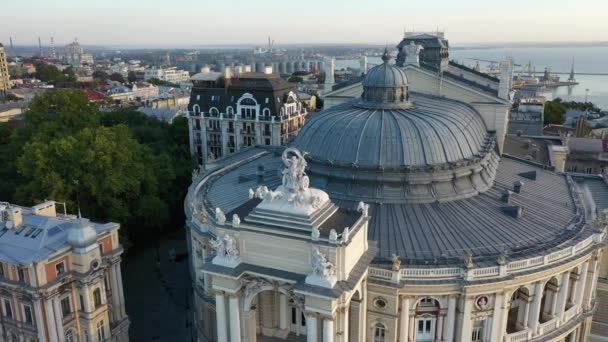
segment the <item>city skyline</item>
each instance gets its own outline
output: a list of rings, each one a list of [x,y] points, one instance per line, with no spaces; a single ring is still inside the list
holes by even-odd
[[[56,45],[63,45],[77,38],[82,44],[113,46],[179,46],[183,47],[207,45],[264,45],[269,35],[278,44],[386,44],[399,38],[404,30],[418,30],[425,31],[444,30],[455,45],[483,43],[534,42],[584,42],[607,41],[603,33],[608,27],[599,14],[608,11],[608,4],[590,0],[572,2],[564,0],[552,1],[540,0],[531,4],[521,0],[515,0],[508,3],[490,3],[478,0],[464,0],[457,3],[442,1],[432,3],[410,3],[392,0],[380,0],[372,3],[360,0],[346,2],[341,0],[328,3],[318,0],[307,1],[306,6],[296,3],[281,3],[269,0],[254,3],[242,0],[235,0],[212,4],[190,0],[163,1],[157,0],[148,1],[128,0],[118,2],[84,1],[79,7],[70,6],[67,0],[49,2],[34,0],[29,7],[27,25],[23,25],[23,17],[15,14],[22,10],[16,2],[7,3],[0,18],[6,26],[0,39],[7,46],[11,37],[15,45],[37,45],[39,36],[47,46],[53,36]],[[586,18],[573,23],[571,18]],[[341,18],[337,25],[334,21],[337,17]]]

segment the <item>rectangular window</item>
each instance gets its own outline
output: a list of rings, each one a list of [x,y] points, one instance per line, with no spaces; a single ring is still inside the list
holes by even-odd
[[[418,322],[418,332],[421,333],[424,331],[424,321],[420,320]]]
[[[84,297],[81,295],[79,295],[80,303],[80,311],[84,311]]]
[[[23,308],[24,316],[24,320],[26,324],[32,325],[33,323],[32,309],[31,308],[29,305],[24,305]]]
[[[3,277],[5,276],[4,272],[4,268],[3,263],[0,263],[0,277],[4,278]]]
[[[102,320],[97,323],[97,329],[98,341],[102,341],[105,340],[105,336],[104,321]]]
[[[25,270],[23,268],[19,268],[18,271],[18,277],[20,282],[25,282]]]
[[[61,262],[55,265],[57,275],[61,275],[61,274],[65,273],[65,263],[63,262]]]
[[[294,307],[292,307],[291,318],[292,324],[296,324],[297,322],[297,309]]]
[[[70,315],[71,314],[71,310],[69,297],[66,297],[61,300],[61,305],[62,317],[64,317],[64,318]]]
[[[10,300],[5,298],[3,301],[4,301],[4,309],[5,316],[9,318],[13,318],[11,302]]]
[[[101,292],[99,288],[96,288],[94,291],[94,302],[95,308],[100,307],[102,303],[101,296]]]

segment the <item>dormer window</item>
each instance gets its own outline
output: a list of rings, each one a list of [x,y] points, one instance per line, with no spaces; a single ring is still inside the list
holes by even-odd
[[[63,262],[61,262],[57,264],[56,263],[55,267],[57,275],[60,275],[66,272],[65,265],[65,263]]]

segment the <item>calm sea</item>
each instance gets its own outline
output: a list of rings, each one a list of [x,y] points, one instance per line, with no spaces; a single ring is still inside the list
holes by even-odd
[[[608,74],[608,46],[599,46],[595,47],[558,47],[536,48],[501,48],[479,49],[451,49],[450,58],[471,67],[475,65],[477,59],[492,61],[499,61],[508,56],[513,57],[516,64],[527,65],[530,61],[537,71],[542,71],[547,67],[556,72],[569,72],[573,57],[575,62],[575,73],[599,73]],[[554,96],[569,100],[584,101],[586,93],[589,101],[593,102],[604,110],[608,110],[608,75],[583,75],[577,74],[575,78],[581,84],[571,87],[559,87],[554,90]],[[359,68],[358,60],[338,60],[335,65],[338,69],[346,67]],[[370,57],[368,60],[370,64],[378,64],[382,61],[377,57]],[[482,69],[488,65],[488,63],[479,62]],[[569,75],[559,75],[563,80],[567,79]]]

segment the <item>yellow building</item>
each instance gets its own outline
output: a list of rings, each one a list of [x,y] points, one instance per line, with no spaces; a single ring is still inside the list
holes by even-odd
[[[0,341],[40,342],[111,341],[128,341],[129,320],[126,314],[120,266],[122,248],[118,240],[119,225],[115,223],[98,224],[77,216],[58,213],[56,206],[62,204],[50,201],[28,208],[0,202]]]
[[[10,76],[8,70],[8,65],[5,51],[3,46],[0,42],[0,96],[5,96],[8,89],[10,89]]]

